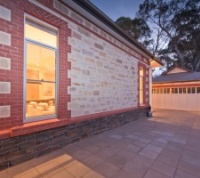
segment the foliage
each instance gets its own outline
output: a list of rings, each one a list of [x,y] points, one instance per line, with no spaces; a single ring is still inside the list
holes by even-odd
[[[116,24],[124,30],[125,32],[138,41],[146,47],[151,43],[150,36],[151,38],[151,31],[149,27],[145,21],[143,19],[139,18],[132,19],[129,17],[121,17],[116,20]]]
[[[163,40],[159,41],[154,41],[155,46],[163,46],[163,41],[166,45],[162,48],[153,48],[155,55],[168,64],[168,66],[175,64],[179,66],[191,69],[196,71],[200,70],[200,56],[198,48],[199,44],[200,28],[200,22],[199,18],[200,14],[200,1],[198,0],[145,0],[143,4],[141,4],[137,16],[138,17],[142,18],[150,23],[154,25],[154,26],[158,31],[157,35],[155,39],[161,38]]]
[[[140,5],[139,10],[135,19],[133,19],[127,18],[125,19],[129,19],[129,25],[126,26],[126,31],[137,40],[143,44],[146,39],[148,39],[147,48],[158,58],[165,62],[167,67],[174,65],[176,65],[190,69],[194,71],[200,71],[200,0],[144,0],[144,2]],[[136,18],[140,20],[147,28],[148,33],[144,33],[141,29],[144,27],[139,26],[138,23],[133,23]],[[119,20],[117,23],[124,30],[123,19]],[[143,42],[137,39],[142,39],[142,35],[145,39]],[[135,28],[132,27],[135,25]]]

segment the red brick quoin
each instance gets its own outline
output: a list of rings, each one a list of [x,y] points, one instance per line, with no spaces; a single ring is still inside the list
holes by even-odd
[[[11,10],[11,21],[6,21],[0,18],[0,31],[2,31],[11,34],[11,46],[0,45],[0,56],[3,57],[11,58],[11,70],[9,71],[0,69],[0,81],[11,82],[11,94],[0,94],[0,106],[9,105],[11,106],[11,118],[0,118],[0,138],[8,137],[10,132],[10,136],[14,136],[15,129],[19,135],[25,133],[29,133],[50,128],[57,126],[62,125],[71,117],[71,113],[67,108],[67,104],[70,100],[70,95],[67,94],[67,86],[71,86],[71,82],[67,75],[67,70],[71,69],[71,64],[67,59],[68,53],[71,53],[71,48],[68,44],[68,37],[71,36],[71,31],[68,27],[68,23],[38,7],[26,0],[14,0],[10,1],[0,0],[0,5],[7,8]],[[23,77],[24,55],[24,19],[25,13],[30,15],[54,26],[59,29],[59,84],[58,111],[58,118],[54,119],[50,121],[44,121],[33,123],[27,124],[23,124]],[[48,3],[48,6],[53,6],[53,1],[43,0],[41,1]]]

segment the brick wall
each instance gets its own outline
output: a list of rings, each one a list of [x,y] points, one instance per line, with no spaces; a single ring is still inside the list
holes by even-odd
[[[138,109],[138,101],[138,61],[142,63],[148,68],[148,60],[118,39],[115,38],[112,34],[105,31],[75,11],[57,1],[45,0],[22,0],[20,1],[16,0],[8,1],[0,0],[0,94],[0,139],[9,137],[13,137],[71,124],[91,119],[104,117],[123,112]],[[23,82],[24,48],[24,19],[25,13],[37,18],[58,28],[59,32],[59,90],[58,117],[53,119],[31,123],[23,123]],[[148,88],[148,80],[145,87]]]
[[[103,39],[100,39],[99,37],[85,29],[73,23],[69,23],[69,27],[72,31],[72,35],[69,39],[69,43],[71,46],[71,53],[67,56],[71,63],[71,70],[69,70],[68,74],[71,79],[71,85],[68,89],[70,95],[71,93],[71,102],[67,105],[71,111],[72,117],[86,115],[108,111],[137,107],[138,83],[137,64],[138,62],[136,58],[128,54],[122,50],[114,46]]]
[[[67,70],[70,69],[71,65],[67,59],[67,55],[71,49],[68,44],[67,39],[71,34],[71,32],[66,21],[64,21],[57,17],[32,4],[25,0],[21,1],[13,0],[15,1],[8,1],[0,0],[0,139],[2,134],[4,138],[10,135],[7,131],[11,132],[12,129],[19,126],[23,126],[23,82],[24,48],[24,19],[25,13],[29,14],[33,16],[58,28],[59,28],[59,48],[59,81],[59,101],[58,105],[59,111],[58,119],[67,119],[71,117],[71,112],[67,108],[67,104],[70,100],[70,95],[66,94],[67,86],[71,84],[70,80],[66,74]],[[41,129],[47,129],[45,128],[41,125]]]

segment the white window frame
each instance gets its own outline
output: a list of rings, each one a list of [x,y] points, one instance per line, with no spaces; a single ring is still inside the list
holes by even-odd
[[[58,78],[59,72],[59,47],[58,42],[59,32],[57,28],[51,25],[32,16],[28,14],[25,14],[24,17],[24,71],[23,71],[24,73],[23,78],[24,76],[23,89],[23,123],[33,122],[38,121],[50,119],[57,118],[58,114],[58,94],[59,76]],[[26,117],[26,93],[27,77],[26,72],[27,74],[27,58],[26,60],[27,52],[27,43],[33,44],[47,48],[53,50],[55,50],[56,53],[55,74],[55,113],[50,115],[44,115],[32,117]],[[48,29],[50,29],[56,32],[57,34],[57,48],[54,47],[40,42],[29,39],[25,37],[25,29],[26,19],[30,20],[43,26]]]

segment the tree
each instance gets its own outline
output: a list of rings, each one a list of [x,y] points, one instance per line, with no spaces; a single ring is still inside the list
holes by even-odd
[[[147,47],[148,47],[151,42],[151,38],[150,40],[151,35],[151,31],[149,27],[145,21],[143,19],[139,18],[132,19],[129,17],[121,17],[116,20],[116,24],[121,28],[128,34],[142,44]]]
[[[153,29],[154,35],[154,39],[153,44],[151,47],[151,51],[158,57],[170,65],[175,61],[179,66],[189,68],[196,71],[200,70],[200,54],[199,50],[200,42],[200,23],[199,19],[200,13],[200,1],[198,0],[145,0],[140,6],[136,17],[145,20]]]

